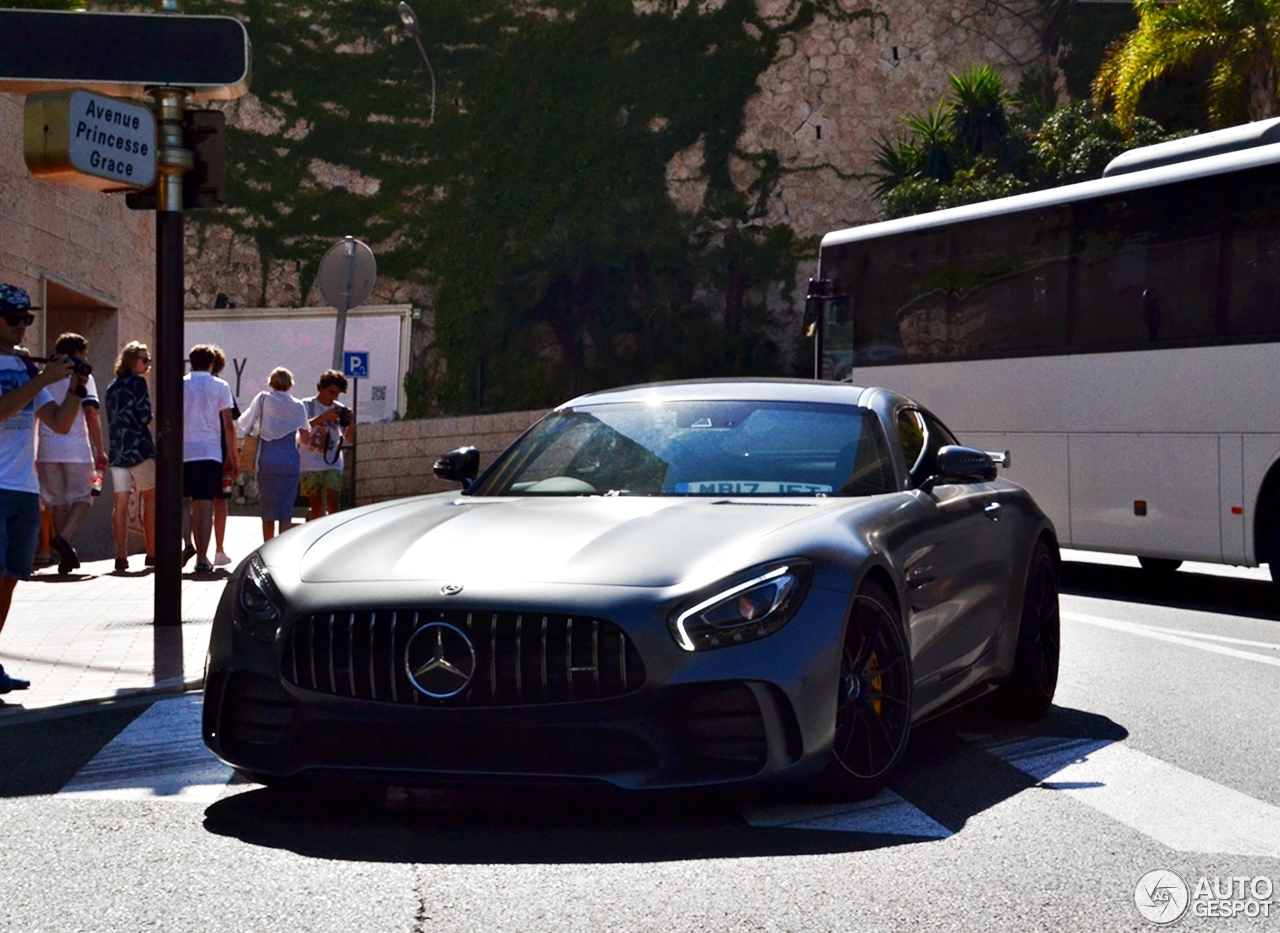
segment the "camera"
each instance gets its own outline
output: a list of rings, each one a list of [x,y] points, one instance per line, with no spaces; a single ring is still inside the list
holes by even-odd
[[[337,417],[340,428],[344,430],[349,427],[352,422],[352,417],[350,409],[340,403],[335,402],[334,406],[337,411]]]
[[[93,374],[93,367],[87,360],[70,354],[67,359],[76,375],[87,377]],[[30,374],[34,375],[35,370],[30,366],[34,363],[40,363],[47,364],[51,359],[31,356],[25,356]],[[74,390],[75,394],[82,398],[87,397],[87,389],[83,386],[77,386]]]

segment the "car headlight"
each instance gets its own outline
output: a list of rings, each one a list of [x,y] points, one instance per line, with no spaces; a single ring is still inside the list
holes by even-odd
[[[237,628],[255,639],[269,643],[275,639],[280,625],[282,600],[265,566],[255,553],[249,560],[241,580],[234,619]]]
[[[795,614],[803,600],[811,574],[809,561],[796,559],[750,572],[747,579],[717,588],[709,597],[696,599],[693,605],[677,609],[668,620],[675,641],[686,651],[696,651],[736,645],[768,636],[785,626]]]

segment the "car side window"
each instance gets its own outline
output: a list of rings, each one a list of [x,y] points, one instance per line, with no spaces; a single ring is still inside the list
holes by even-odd
[[[905,408],[898,413],[897,422],[899,440],[913,485],[921,481],[923,477],[917,478],[918,468],[925,449],[926,435],[926,425],[920,413],[916,409]]]

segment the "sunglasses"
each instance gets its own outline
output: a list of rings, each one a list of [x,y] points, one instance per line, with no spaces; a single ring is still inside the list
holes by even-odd
[[[18,314],[14,315],[6,314],[2,318],[11,326],[29,326],[33,324],[35,319],[34,314]]]
[[[140,356],[137,358],[139,362],[150,365],[151,361],[151,357],[142,357]]]

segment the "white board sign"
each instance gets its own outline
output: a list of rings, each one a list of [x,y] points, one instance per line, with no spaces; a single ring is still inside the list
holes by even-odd
[[[330,368],[336,312],[330,308],[303,308],[299,309],[209,309],[185,312],[185,348],[205,342],[221,346],[229,361],[221,376],[229,383],[242,410],[256,394],[266,388],[270,371],[282,365],[293,373],[295,398],[314,396],[319,375]],[[368,305],[349,312],[344,348],[369,354],[369,376],[359,379],[339,400],[357,408],[357,419],[362,422],[383,421],[404,413],[403,379],[409,363],[410,305]]]
[[[156,179],[156,120],[150,108],[142,104],[123,101],[85,90],[31,94],[24,107],[24,156],[33,175],[100,190],[115,190],[150,187]]]

